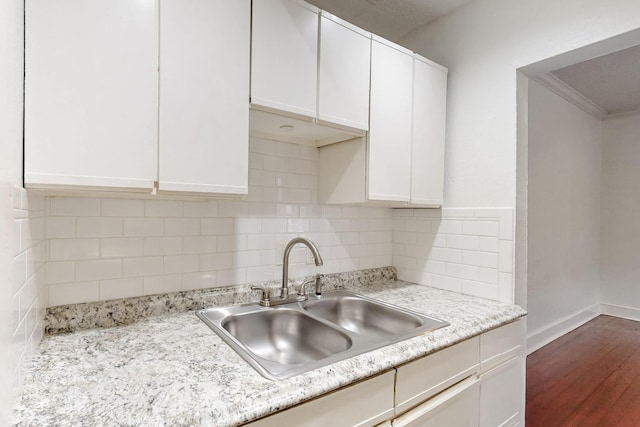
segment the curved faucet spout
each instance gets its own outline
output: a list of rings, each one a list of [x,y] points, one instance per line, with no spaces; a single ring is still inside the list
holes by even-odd
[[[307,239],[302,237],[296,237],[289,242],[286,246],[284,251],[283,260],[282,282],[281,293],[281,298],[286,298],[288,295],[288,273],[289,255],[293,246],[297,244],[302,244],[306,246],[312,253],[314,257],[314,261],[316,266],[323,266],[323,261],[318,250],[314,243]]]

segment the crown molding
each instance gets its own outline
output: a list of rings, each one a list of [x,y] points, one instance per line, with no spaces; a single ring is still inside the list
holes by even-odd
[[[609,116],[609,112],[602,108],[588,99],[571,87],[550,73],[547,73],[533,76],[532,79],[579,108],[597,119],[602,121]]]

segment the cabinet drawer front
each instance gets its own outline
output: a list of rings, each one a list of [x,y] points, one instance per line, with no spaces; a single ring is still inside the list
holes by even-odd
[[[438,393],[475,372],[479,366],[479,337],[475,337],[398,368],[396,383],[396,414],[400,413]]]
[[[395,372],[393,370],[383,374],[329,394],[276,414],[246,425],[253,427],[269,427],[296,426],[300,427],[351,426],[363,427],[376,425],[391,417],[393,413],[393,385]]]
[[[526,369],[524,356],[519,356],[479,376],[481,391],[479,425],[483,427],[509,427],[517,425],[524,425],[525,383]]]
[[[438,427],[442,426],[451,427],[469,427],[477,425],[479,410],[479,384],[476,377],[472,377],[454,386],[419,406],[409,411],[396,419],[392,423],[393,427]]]
[[[520,355],[524,350],[525,328],[525,319],[521,319],[517,321],[485,333],[480,336],[480,348],[481,368],[483,372],[511,358]]]

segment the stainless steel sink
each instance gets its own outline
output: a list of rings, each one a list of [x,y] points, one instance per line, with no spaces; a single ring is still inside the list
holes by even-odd
[[[348,295],[340,295],[304,302],[303,307],[306,311],[340,326],[345,329],[358,334],[385,337],[403,333],[414,330],[422,325],[424,320],[415,315],[384,304],[371,301],[358,296]]]
[[[329,291],[318,297],[311,296],[307,301],[284,304],[277,307],[263,307],[255,303],[224,307],[216,307],[198,311],[197,315],[244,359],[262,375],[271,379],[281,379],[290,377],[360,354],[447,326],[446,322],[346,291]]]
[[[284,365],[293,365],[315,361],[346,350],[352,345],[351,339],[345,334],[297,310],[282,308],[240,314],[229,316],[223,319],[221,326],[237,340],[245,345],[251,352],[260,357]]]

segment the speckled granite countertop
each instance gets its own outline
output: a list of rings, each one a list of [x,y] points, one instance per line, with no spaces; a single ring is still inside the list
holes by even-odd
[[[129,426],[188,425],[233,426],[253,420],[392,368],[512,321],[526,314],[521,307],[404,282],[384,279],[367,285],[352,284],[345,287],[356,292],[448,321],[452,325],[423,336],[414,338],[282,381],[273,381],[263,378],[191,312],[152,317],[124,326],[86,330],[73,333],[45,337],[29,367],[22,396],[14,409],[14,425],[27,426],[62,425],[125,425]]]

